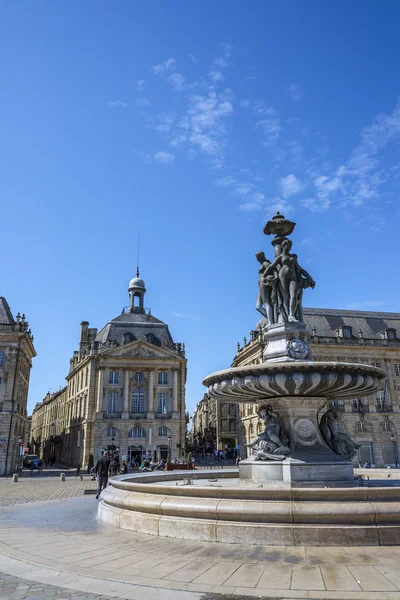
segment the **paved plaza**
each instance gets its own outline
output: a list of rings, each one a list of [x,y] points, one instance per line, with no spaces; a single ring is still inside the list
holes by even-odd
[[[0,562],[1,600],[12,598],[19,600],[63,599],[90,600],[115,597],[136,600],[207,600],[242,596],[249,598],[302,598],[360,600],[400,600],[400,547],[325,548],[242,546],[161,538],[116,529],[101,524],[96,518],[97,502],[93,495],[84,495],[85,490],[96,482],[71,479],[63,483],[56,480],[24,480],[12,485],[10,480],[0,480]],[[20,503],[14,504],[14,487],[20,495]]]

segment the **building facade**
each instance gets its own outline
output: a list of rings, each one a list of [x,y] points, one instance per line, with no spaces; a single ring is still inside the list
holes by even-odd
[[[191,443],[192,450],[197,453],[202,454],[212,453],[215,450],[221,450],[236,449],[240,445],[239,438],[239,431],[240,427],[239,418],[239,405],[234,403],[225,403],[206,394],[203,398],[197,405],[194,412],[192,420]]]
[[[33,358],[36,354],[33,344],[33,338],[26,318],[18,313],[15,319],[5,298],[0,296],[0,476],[13,473],[16,465],[22,462],[20,454],[20,443],[28,444],[29,439],[30,421],[27,416],[27,404],[30,373]]]
[[[99,331],[84,320],[81,324],[79,349],[75,351],[71,359],[66,388],[46,399],[34,409],[32,420],[32,438],[42,449],[51,446],[57,457],[57,444],[59,460],[70,466],[88,466],[97,460],[104,450],[116,451],[123,460],[140,461],[146,456],[155,459],[181,456],[185,450],[186,417],[185,412],[186,361],[184,344],[174,343],[167,324],[153,316],[144,304],[146,290],[144,281],[138,276],[131,280],[128,291],[130,302],[120,315],[110,321]]]
[[[350,311],[330,309],[310,309],[304,309],[304,319],[311,334],[309,341],[313,360],[350,362],[368,364],[382,368],[386,371],[387,377],[383,389],[376,394],[365,398],[338,399],[331,403],[341,412],[341,428],[361,446],[354,460],[355,464],[368,462],[373,466],[390,466],[400,465],[399,452],[400,416],[400,314],[396,313]],[[261,363],[264,344],[261,331],[263,319],[250,334],[250,340],[239,348],[231,366],[241,366]],[[258,405],[247,405],[241,405],[241,416],[247,442],[263,429],[257,415]]]

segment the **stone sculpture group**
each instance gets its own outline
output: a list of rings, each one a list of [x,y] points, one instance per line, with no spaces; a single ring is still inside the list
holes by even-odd
[[[264,231],[267,235],[274,234],[272,242],[275,254],[273,262],[269,261],[263,252],[257,252],[256,257],[260,264],[258,284],[259,292],[257,297],[256,308],[266,320],[265,331],[289,324],[305,329],[302,302],[304,289],[315,287],[315,282],[308,272],[299,265],[297,254],[291,254],[292,242],[286,236],[293,232],[295,224],[278,212],[266,225]],[[259,418],[264,422],[265,428],[246,446],[257,449],[254,456],[256,460],[282,460],[291,453],[288,437],[282,431],[278,413],[267,405],[262,405],[258,412]],[[329,448],[347,460],[351,460],[355,456],[358,446],[349,436],[340,430],[338,412],[331,408],[322,417],[319,424],[322,437]],[[309,356],[308,344],[293,332],[287,341],[286,351],[289,359],[301,360]]]

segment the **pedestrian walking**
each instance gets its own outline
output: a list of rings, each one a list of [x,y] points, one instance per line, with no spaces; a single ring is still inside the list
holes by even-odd
[[[96,474],[98,478],[98,487],[97,492],[96,499],[99,499],[100,494],[102,490],[106,488],[108,481],[108,476],[110,463],[110,459],[108,455],[108,452],[104,452],[103,457],[98,460],[95,469]]]

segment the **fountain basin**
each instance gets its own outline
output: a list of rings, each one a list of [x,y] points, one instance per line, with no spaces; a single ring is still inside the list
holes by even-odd
[[[216,372],[207,376],[203,382],[212,396],[230,402],[247,403],[289,396],[322,397],[329,399],[362,396],[372,394],[380,388],[381,382],[386,376],[386,372],[379,368],[356,363],[311,361],[296,361],[290,362],[263,363],[258,365],[232,368]]]
[[[293,487],[280,483],[270,487],[242,484],[238,478],[238,469],[219,470],[127,475],[110,478],[110,484],[102,493],[97,516],[104,522],[125,529],[153,535],[185,539],[240,544],[269,545],[353,546],[368,545],[397,545],[400,533],[400,488],[392,485],[384,487],[380,481],[378,487],[323,487]],[[197,477],[192,485],[182,485],[187,477]]]

